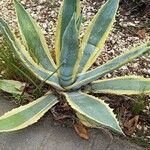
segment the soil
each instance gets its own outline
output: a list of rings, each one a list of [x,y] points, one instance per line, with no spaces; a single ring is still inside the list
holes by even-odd
[[[135,3],[132,3],[126,0],[122,0],[120,3],[120,6],[112,32],[107,40],[106,45],[102,53],[98,58],[94,64],[91,69],[96,67],[104,63],[120,54],[125,51],[129,48],[139,45],[150,40],[150,13],[148,13],[149,9],[146,7],[150,5],[146,5],[143,4],[137,7],[136,8]],[[138,144],[146,147],[150,146],[150,96],[133,96],[131,97],[127,96],[123,96],[107,95],[97,94],[97,96],[103,99],[110,104],[111,107],[114,108],[115,113],[117,114],[125,133],[130,140],[134,140]],[[56,30],[56,22],[61,1],[60,0],[56,1],[50,2],[46,0],[34,0],[36,1],[28,0],[20,0],[25,7],[31,14],[39,23],[42,28],[47,40],[47,42],[53,55],[54,49],[54,33]],[[150,54],[146,54],[141,57],[136,59],[132,62],[111,73],[107,74],[104,78],[109,78],[118,76],[134,74],[143,76],[146,78],[150,77]],[[82,24],[82,32],[80,36],[82,37],[85,29],[89,22],[100,7],[104,2],[104,0],[82,0],[83,14],[84,20]],[[9,0],[0,0],[0,17],[2,16],[11,26],[15,31],[18,35],[18,28],[16,24],[16,20],[14,10],[12,6],[12,2]],[[60,112],[62,105],[53,110],[56,119],[61,120],[62,118],[58,115],[66,114],[65,110]],[[69,110],[69,115],[67,111],[67,117],[68,116],[72,116]],[[72,119],[70,124],[72,123]]]

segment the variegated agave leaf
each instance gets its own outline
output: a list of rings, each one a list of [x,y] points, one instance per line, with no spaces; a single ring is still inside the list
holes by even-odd
[[[77,18],[79,18],[81,14],[80,15],[81,11],[80,4],[80,0],[63,0],[63,2],[60,10],[59,13],[57,25],[56,37],[55,41],[55,45],[56,59],[57,65],[61,65],[59,63],[61,49],[62,47],[62,41],[64,33],[74,13],[78,14],[77,15]]]
[[[1,117],[0,118],[0,132],[5,132],[14,131],[25,128],[26,127],[38,121],[49,109],[57,103],[58,103],[57,97],[50,93],[51,94],[46,94],[46,95],[34,101],[29,103],[29,104],[22,106],[19,107],[14,109],[9,112],[8,112]]]
[[[119,2],[119,0],[110,0],[106,3],[104,4],[95,16],[89,25],[86,32],[85,32],[86,34],[83,39],[80,50],[81,52],[80,54],[84,53],[81,56],[82,58],[80,63],[79,72],[86,72],[91,66],[99,55],[101,51],[104,46],[105,42],[107,39],[111,29],[115,20],[115,16],[118,8]]]
[[[64,33],[62,40],[62,46],[60,56],[60,63],[63,62],[62,66],[59,71],[59,79],[60,83],[63,87],[66,86],[71,85],[75,80],[77,75],[76,74],[78,70],[79,61],[78,60],[79,50],[78,33],[76,22],[76,14],[74,13],[71,20],[70,21]]]
[[[95,69],[92,70],[85,73],[82,73],[78,75],[78,78],[75,83],[65,88],[70,89],[77,89],[84,85],[85,85],[92,82],[93,81],[97,79],[102,77],[108,73],[113,71],[114,70],[119,68],[125,64],[132,61],[134,59],[140,56],[144,53],[150,51],[150,44],[148,43],[141,46],[137,47],[136,47],[124,52],[124,53],[117,57],[112,60],[111,60],[100,66]]]
[[[100,100],[99,99],[81,92],[73,92],[69,93],[64,93],[65,96],[70,106],[75,110],[81,114],[85,116],[94,122],[101,125],[101,124],[106,126],[122,134],[124,134],[123,133],[119,125],[119,123],[116,118],[116,117],[113,112],[110,108],[104,101]]]
[[[19,4],[17,0],[14,0],[14,3],[18,20],[18,23],[20,31],[21,34],[24,42],[27,49],[30,53],[33,59],[39,64],[40,64],[46,69],[53,72],[54,70],[55,72],[56,67],[53,60],[51,56],[47,45],[41,30],[40,31],[40,27],[37,24],[27,12],[20,3]]]
[[[98,80],[91,83],[91,92],[96,93],[108,93],[120,95],[127,94],[125,95],[142,94],[149,94],[150,92],[150,78],[147,79],[139,76],[125,76],[123,77],[119,77],[110,79]]]
[[[10,80],[2,80],[1,78],[0,83],[0,89],[6,92],[14,94],[17,94],[21,95],[25,87],[25,84],[18,81]]]

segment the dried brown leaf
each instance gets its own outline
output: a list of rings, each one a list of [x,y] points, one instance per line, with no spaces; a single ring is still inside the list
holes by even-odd
[[[89,134],[88,130],[84,125],[80,123],[76,123],[75,125],[74,123],[74,127],[77,134],[82,138],[86,140],[90,139],[89,138]]]
[[[146,36],[146,30],[145,29],[141,29],[140,31],[139,29],[137,33],[136,33],[140,38],[144,39]]]
[[[124,126],[126,130],[125,131],[126,134],[129,135],[130,135],[135,132],[135,130],[138,124],[139,119],[139,115],[136,115],[136,116],[129,120],[124,123]]]

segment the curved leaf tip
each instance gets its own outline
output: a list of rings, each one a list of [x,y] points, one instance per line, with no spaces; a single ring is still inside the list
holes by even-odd
[[[24,128],[36,122],[52,107],[57,103],[58,103],[57,97],[53,95],[50,93],[51,94],[46,94],[46,95],[34,101],[29,103],[29,104],[22,106],[21,106],[18,108],[16,108],[0,117],[0,132],[7,132],[19,130]]]

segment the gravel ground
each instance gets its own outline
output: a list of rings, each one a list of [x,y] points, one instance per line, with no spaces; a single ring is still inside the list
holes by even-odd
[[[103,51],[101,57],[100,55],[92,67],[92,69],[104,63],[120,54],[125,51],[129,48],[139,45],[150,40],[150,34],[149,36],[150,26],[146,24],[150,19],[146,16],[139,17],[134,15],[130,14],[130,11],[126,12],[124,8],[120,6],[117,17],[116,22]],[[39,23],[42,28],[49,46],[53,54],[54,48],[54,35],[56,28],[56,23],[58,12],[60,6],[61,0],[51,2],[47,0],[20,0],[25,7],[31,14]],[[108,74],[103,78],[107,77],[108,78],[117,76],[133,74],[137,75],[141,75],[147,78],[150,78],[150,55],[146,54],[141,57],[136,59],[131,63],[124,66],[110,74]],[[89,22],[97,11],[100,6],[104,3],[104,0],[97,1],[95,0],[82,0],[83,14],[84,24],[82,24],[82,31],[84,31]],[[18,28],[16,24],[16,19],[14,11],[11,0],[0,0],[0,17],[4,16],[3,17],[11,26],[15,31],[16,34],[18,34]],[[150,133],[148,131],[150,128],[147,124],[142,124],[140,121],[137,127],[137,130],[142,132],[145,135],[144,138],[147,141],[150,137],[149,138]],[[150,106],[147,105],[143,111],[145,114],[149,115]],[[147,97],[148,104],[150,101],[149,97]],[[80,36],[82,37],[84,32],[82,32]],[[136,134],[132,134],[132,136],[136,136]]]

